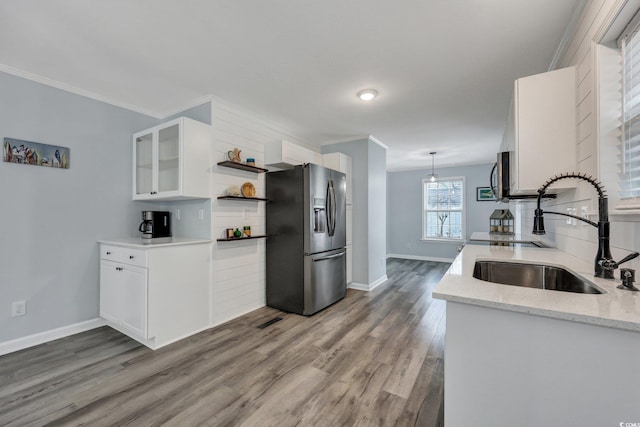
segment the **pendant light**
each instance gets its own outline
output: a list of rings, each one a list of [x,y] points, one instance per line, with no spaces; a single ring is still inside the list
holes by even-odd
[[[439,175],[435,173],[434,166],[434,157],[436,153],[437,152],[432,152],[428,153],[432,156],[432,167],[431,174],[428,175],[429,179],[431,182],[435,182],[437,180],[438,176]]]

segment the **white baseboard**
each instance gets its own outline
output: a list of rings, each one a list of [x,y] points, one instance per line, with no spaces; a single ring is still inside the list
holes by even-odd
[[[387,254],[386,257],[389,258],[396,258],[414,260],[432,261],[437,262],[441,262],[452,263],[455,259],[424,256],[407,255],[401,254]]]
[[[58,339],[100,327],[107,324],[102,318],[95,318],[89,320],[73,324],[23,337],[0,343],[0,355],[2,355],[10,353]]]
[[[375,281],[368,285],[355,282],[351,282],[348,286],[349,288],[358,290],[367,291],[371,291],[389,279],[388,278],[386,274]]]

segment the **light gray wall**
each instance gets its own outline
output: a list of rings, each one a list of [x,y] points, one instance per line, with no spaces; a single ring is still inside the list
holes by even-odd
[[[386,263],[384,262],[386,242],[385,237],[385,217],[386,157],[386,150],[367,138],[361,140],[325,145],[321,148],[323,154],[337,152],[344,153],[352,158],[352,182],[353,190],[352,194],[353,216],[353,282],[368,285],[386,274]],[[381,253],[383,261],[381,266],[379,264]],[[370,200],[375,196],[377,200]]]
[[[457,254],[457,243],[425,241],[421,241],[422,225],[422,181],[431,171],[427,168],[423,170],[392,172],[387,173],[387,254],[453,259]],[[489,174],[493,165],[489,164],[443,168],[435,168],[440,178],[465,176],[466,228],[466,237],[477,231],[489,232],[489,217],[494,209],[503,209],[509,206],[489,201],[476,201],[476,187],[487,187],[489,183]]]
[[[386,233],[383,231],[386,230],[387,177],[386,170],[386,149],[370,140],[368,146],[368,215],[369,219],[368,223],[369,275],[369,283],[378,279],[386,275]]]
[[[131,200],[132,167],[131,140],[132,133],[156,125],[159,120],[6,74],[0,72],[0,136],[70,147],[70,169],[65,170],[0,162],[0,248],[0,342],[88,320],[98,316],[98,281],[99,273],[97,240],[117,236],[135,235],[140,219],[141,206]],[[11,301],[27,300],[27,316],[10,318]]]

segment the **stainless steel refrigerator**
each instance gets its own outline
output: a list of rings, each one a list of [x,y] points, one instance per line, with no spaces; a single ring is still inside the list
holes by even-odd
[[[346,179],[344,174],[315,164],[305,164],[286,170],[266,173],[266,232],[268,236],[266,247],[266,301],[268,306],[285,311],[306,315],[311,315],[343,298],[346,293]]]

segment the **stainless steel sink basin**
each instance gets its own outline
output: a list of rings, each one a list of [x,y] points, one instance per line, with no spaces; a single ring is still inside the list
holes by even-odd
[[[578,293],[595,294],[603,294],[600,290],[589,282],[562,268],[558,267],[541,264],[531,264],[495,261],[476,261],[473,274],[474,278],[494,283],[534,288]]]

